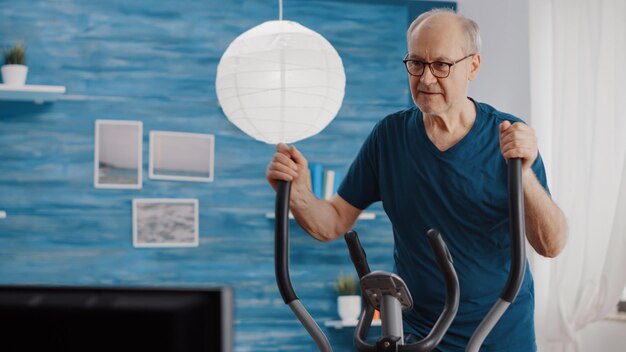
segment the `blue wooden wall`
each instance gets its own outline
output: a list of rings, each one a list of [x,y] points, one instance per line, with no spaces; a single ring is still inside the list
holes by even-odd
[[[273,210],[274,194],[263,176],[274,147],[254,141],[230,124],[219,109],[214,86],[217,63],[228,44],[242,32],[264,21],[278,19],[278,1],[256,0],[103,1],[83,0],[1,0],[0,7],[0,45],[9,45],[19,40],[27,44],[28,84],[67,85],[67,94],[53,104],[35,105],[30,103],[0,102],[0,210],[6,210],[9,216],[0,222],[0,284],[47,284],[147,286],[195,286],[232,285],[236,293],[235,351],[314,351],[316,347],[282,301],[276,289],[273,265],[273,222],[263,215]],[[403,1],[333,1],[285,0],[284,17],[318,31],[333,44],[344,61],[347,78],[346,97],[336,120],[320,135],[297,144],[310,160],[344,172],[373,125],[387,114],[406,107],[409,95],[401,59],[406,52],[407,4]],[[343,241],[319,244],[293,225],[292,270],[294,285],[302,301],[320,323],[337,318],[333,281],[339,272],[353,272]],[[142,190],[110,190],[93,188],[94,121],[98,119],[143,120],[144,177]],[[133,198],[198,198],[200,202],[200,246],[196,248],[137,249],[132,247],[131,222],[131,199]],[[210,133],[216,135],[215,180],[211,184],[158,181],[147,179],[148,133],[152,130]],[[372,268],[390,270],[392,266],[392,241],[390,224],[379,205],[372,207],[378,219],[357,223]],[[350,350],[352,329],[327,332],[337,351]]]

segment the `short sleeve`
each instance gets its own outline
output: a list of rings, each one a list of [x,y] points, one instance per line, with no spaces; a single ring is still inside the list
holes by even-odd
[[[551,195],[548,185],[547,180],[545,169],[541,155],[539,152],[537,158],[531,167],[535,173],[536,177],[540,183],[544,188],[548,194],[549,195]]]
[[[355,159],[352,163],[346,175],[342,181],[338,189],[338,195],[355,207],[362,210],[366,208],[371,204],[380,200],[378,163],[378,158],[380,154],[379,136],[381,127],[381,121],[374,128],[361,147]]]

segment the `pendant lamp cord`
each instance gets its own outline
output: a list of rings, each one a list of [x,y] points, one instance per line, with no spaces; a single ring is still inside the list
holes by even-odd
[[[279,0],[279,20],[283,21],[283,8],[282,4],[283,4],[282,0]]]

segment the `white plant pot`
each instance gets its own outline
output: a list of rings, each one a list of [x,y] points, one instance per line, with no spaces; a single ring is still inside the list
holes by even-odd
[[[337,296],[338,314],[342,321],[356,321],[360,315],[361,309],[361,296],[357,295],[350,295],[346,296]]]
[[[10,65],[4,65],[1,67],[1,71],[3,82],[8,85],[21,86],[25,85],[28,71],[28,66],[22,65],[8,64]]]

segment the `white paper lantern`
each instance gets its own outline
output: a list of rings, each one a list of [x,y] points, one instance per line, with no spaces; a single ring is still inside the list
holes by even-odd
[[[341,59],[336,51],[328,41],[319,34],[295,22],[283,20],[266,22],[255,27],[242,34],[231,43],[223,55],[217,68],[216,89],[219,102],[225,114],[230,121],[247,134],[258,140],[273,144],[281,142],[292,143],[314,135],[324,129],[336,115],[342,103],[345,87],[345,75]]]

